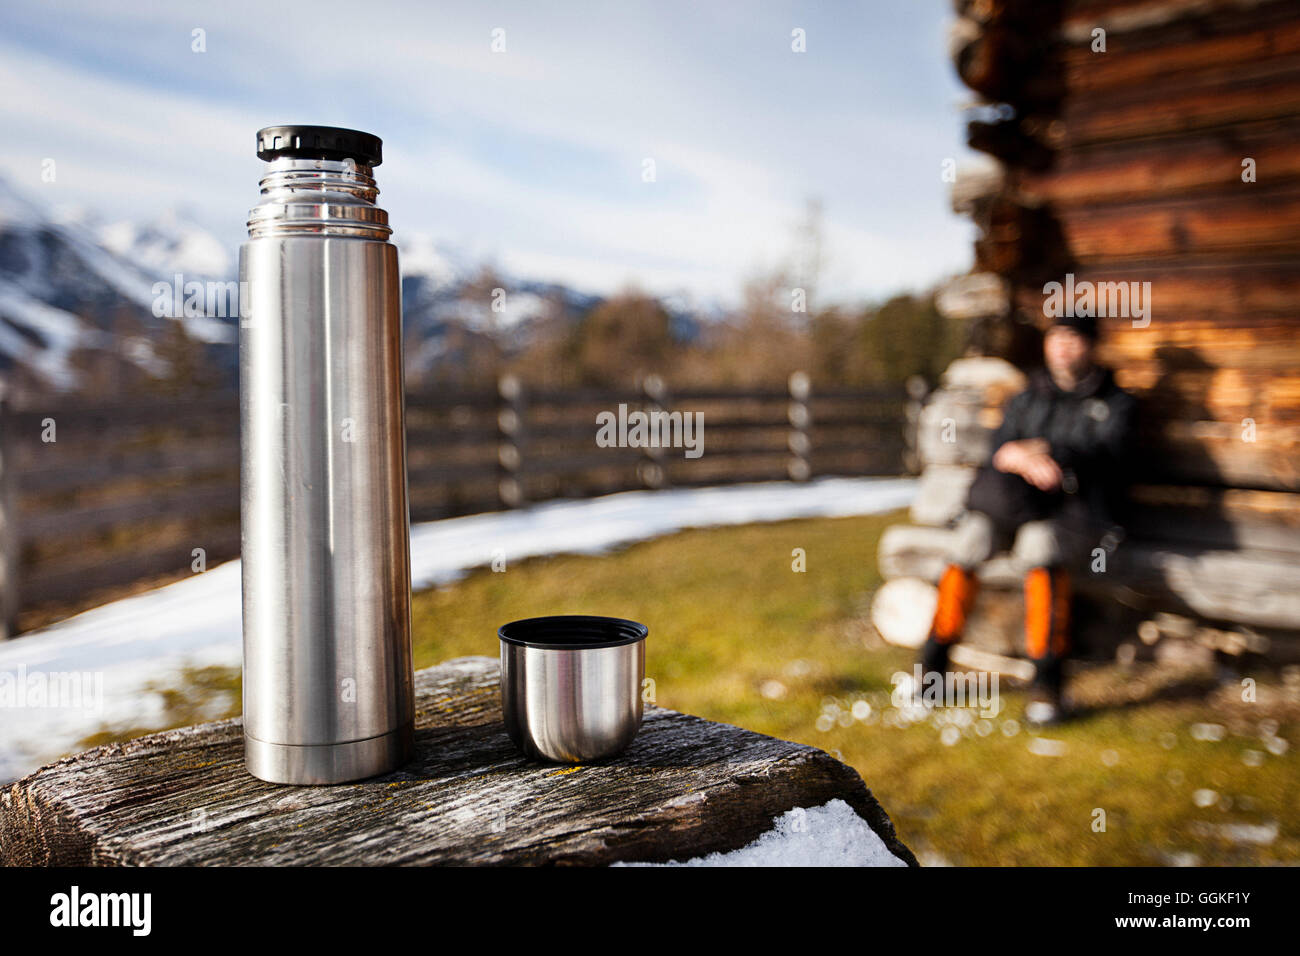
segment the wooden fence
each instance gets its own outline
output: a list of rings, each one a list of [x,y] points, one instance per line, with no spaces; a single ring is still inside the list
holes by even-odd
[[[805,375],[795,373],[787,388],[669,390],[654,377],[639,389],[534,390],[506,377],[495,390],[412,390],[407,397],[408,473],[412,521],[505,508],[558,497],[581,497],[633,489],[904,472],[908,453],[908,400],[900,390],[812,389]],[[89,605],[99,595],[146,579],[175,577],[239,555],[239,414],[236,394],[201,400],[89,404],[84,400],[42,408],[0,408],[0,617],[5,634],[16,634],[20,611]],[[702,454],[688,458],[683,448],[602,447],[596,443],[599,413],[619,414],[620,405],[626,412],[659,410],[703,415]]]

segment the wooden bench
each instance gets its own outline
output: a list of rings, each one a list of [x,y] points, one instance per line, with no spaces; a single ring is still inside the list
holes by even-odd
[[[252,778],[244,768],[241,719],[223,720],[99,747],[49,765],[0,792],[0,862],[7,865],[386,864],[607,864],[617,861],[682,860],[743,847],[771,828],[775,817],[796,807],[814,807],[841,798],[863,818],[893,854],[910,865],[917,863],[856,771],[817,749],[651,706],[638,737],[624,754],[599,763],[570,767],[529,762],[512,747],[501,721],[498,662],[490,658],[461,658],[417,672],[417,758],[399,772],[353,784],[323,787],[280,787]]]
[[[1107,558],[1104,572],[1076,574],[1074,584],[1080,649],[1091,656],[1110,656],[1125,642],[1144,653],[1166,637],[1193,640],[1204,652],[1258,653],[1282,664],[1300,658],[1300,518],[1294,493],[1140,482],[1129,491],[1134,505],[1126,539]],[[1002,359],[983,357],[956,360],[918,417],[917,442],[922,471],[920,489],[911,509],[912,523],[893,526],[882,536],[877,560],[885,581],[872,616],[885,638],[892,625],[904,634],[914,633],[915,592],[891,596],[892,581],[919,579],[936,583],[945,565],[953,532],[949,525],[961,512],[976,466],[990,456],[992,433],[1001,419],[1000,404],[1023,386],[1023,375]],[[968,643],[999,655],[1021,653],[1021,580],[1006,554],[986,561],[977,572],[987,587],[969,624]],[[893,609],[903,610],[897,625],[890,618]]]
[[[940,290],[935,307],[948,319],[967,323],[969,350],[1026,368],[1041,361],[1052,281],[1097,293],[1098,357],[1142,404],[1134,466],[1140,466],[1129,538],[1115,556],[1129,563],[1101,602],[1141,604],[1143,633],[1164,645],[1165,615],[1182,619],[1175,630],[1205,635],[1217,649],[1255,646],[1276,663],[1300,658],[1300,429],[1300,287],[1295,266],[1300,245],[1296,197],[1300,172],[1291,140],[1300,117],[1300,75],[1274,40],[1300,29],[1300,5],[1282,0],[1111,0],[1057,4],[958,0],[949,43],[957,73],[983,104],[966,124],[968,145],[986,155],[955,172],[951,198],[954,211],[969,217],[975,228],[973,271]],[[958,406],[970,381],[944,389]]]

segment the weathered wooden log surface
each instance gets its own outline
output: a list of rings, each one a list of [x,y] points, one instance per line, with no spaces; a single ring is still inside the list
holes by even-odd
[[[968,320],[989,317],[1002,317],[1010,311],[1009,283],[997,274],[977,274],[956,277],[937,292],[935,302],[936,308],[947,318],[955,320]]]
[[[1092,30],[1098,26],[1104,27],[1109,34],[1122,34],[1158,29],[1191,18],[1201,19],[1225,15],[1235,20],[1256,9],[1265,10],[1273,5],[1284,4],[1286,0],[1070,0],[1065,6],[1061,27],[1062,36],[1074,43],[1087,43]]]
[[[1229,194],[1241,187],[1242,158],[1249,155],[1270,172],[1269,183],[1284,185],[1300,177],[1300,160],[1293,147],[1296,136],[1294,120],[1247,127],[1232,143],[1203,130],[1183,137],[1177,144],[1139,142],[1064,154],[1051,170],[1023,170],[1009,176],[1018,199],[1029,204],[1050,202],[1062,207],[1086,206],[1210,194]]]
[[[959,465],[929,464],[924,467],[920,477],[918,490],[910,508],[910,517],[914,524],[933,527],[944,527],[957,520],[965,509],[968,493],[976,472],[975,466]]]
[[[571,768],[530,762],[514,750],[501,723],[496,660],[463,657],[417,673],[416,759],[400,771],[363,782],[329,787],[284,787],[257,781],[244,768],[240,719],[218,721],[104,746],[55,762],[0,793],[0,863],[11,865],[163,865],[588,864],[685,859],[744,846],[772,827],[775,815],[841,798],[864,818],[892,853],[912,866],[917,863],[856,771],[819,750],[650,706],[641,732],[625,753],[605,761]]]
[[[1204,22],[1184,28],[1151,32],[1136,36],[1108,30],[1106,57],[1097,55],[1092,48],[1092,30],[1101,25],[1094,20],[1062,53],[1062,66],[1069,89],[1083,93],[1123,92],[1143,83],[1161,82],[1174,75],[1195,78],[1221,76],[1227,70],[1237,71],[1266,64],[1275,65],[1300,49],[1300,31],[1285,3],[1260,4],[1250,12],[1239,6],[1215,32]]]

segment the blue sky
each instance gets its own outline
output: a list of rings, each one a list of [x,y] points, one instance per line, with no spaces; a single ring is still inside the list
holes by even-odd
[[[254,132],[267,124],[305,122],[364,128],[386,141],[379,182],[399,240],[421,235],[514,272],[608,293],[631,282],[651,291],[735,301],[744,279],[788,261],[809,198],[824,208],[823,298],[854,301],[922,287],[969,267],[971,226],[948,211],[943,159],[968,162],[958,105],[968,99],[944,52],[950,0],[766,3],[406,3],[278,2],[39,3],[10,0],[0,13],[0,174],[22,191],[49,204],[88,208],[107,218],[147,219],[177,206],[232,245],[240,241],[262,166],[253,153]],[[807,53],[791,52],[791,30],[806,32]],[[55,159],[56,181],[41,182],[41,162]],[[491,52],[493,29],[504,29],[505,52]],[[192,51],[195,28],[205,30],[206,53]],[[641,179],[646,158],[655,162],[656,182]]]

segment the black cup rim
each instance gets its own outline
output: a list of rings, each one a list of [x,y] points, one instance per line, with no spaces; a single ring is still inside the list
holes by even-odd
[[[648,636],[648,626],[627,619],[588,615],[551,615],[518,620],[502,625],[498,630],[498,636],[501,641],[518,646],[552,650],[574,650],[624,646],[642,641]]]

